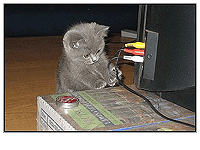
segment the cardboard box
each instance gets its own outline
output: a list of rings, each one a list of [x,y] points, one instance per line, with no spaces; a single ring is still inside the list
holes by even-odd
[[[171,131],[194,131],[195,129],[187,126],[176,123],[171,122],[160,117],[148,106],[144,100],[121,87],[117,87],[113,88],[107,88],[99,90],[93,90],[81,91],[70,93],[66,93],[54,95],[44,96],[37,96],[37,127],[39,131],[164,131],[162,130]],[[139,91],[139,92],[148,97],[154,106],[162,113],[167,116],[171,118],[175,118],[189,123],[194,124],[195,120],[195,114],[188,110],[177,105],[160,98],[151,92]],[[64,109],[56,105],[56,98],[60,96],[64,96],[69,95],[79,99],[80,102],[78,106],[72,109]],[[138,91],[134,86],[130,87]]]

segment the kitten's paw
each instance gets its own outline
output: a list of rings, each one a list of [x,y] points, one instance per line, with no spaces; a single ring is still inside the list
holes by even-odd
[[[116,71],[114,66],[111,70],[111,75],[115,77],[116,79]],[[118,73],[118,77],[121,78],[122,74],[122,70],[121,72],[117,67]]]
[[[106,82],[102,80],[97,80],[95,83],[95,89],[101,89],[105,87],[106,86]]]
[[[110,79],[112,78],[110,78],[108,82],[108,85],[111,86],[115,86],[116,82],[117,84],[117,79],[115,78]]]
[[[110,71],[110,75],[108,83],[110,86],[114,86],[117,82],[116,73],[115,67],[113,66]],[[118,76],[121,80],[122,75],[122,71],[120,71],[117,67],[118,72]]]

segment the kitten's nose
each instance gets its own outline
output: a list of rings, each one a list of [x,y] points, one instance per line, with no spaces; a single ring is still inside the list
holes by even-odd
[[[92,61],[95,62],[97,61],[97,57],[95,55],[91,54]]]

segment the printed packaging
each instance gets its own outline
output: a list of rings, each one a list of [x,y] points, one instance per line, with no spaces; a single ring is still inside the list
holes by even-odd
[[[155,113],[147,104],[144,100],[121,87],[117,87],[113,88],[107,88],[99,90],[93,90],[81,91],[70,93],[65,93],[53,95],[43,96],[37,96],[37,127],[38,131],[163,131],[163,129],[168,129],[165,131],[194,131],[194,129],[180,124],[171,122],[162,118]],[[195,117],[194,113],[188,110],[161,98],[152,93],[143,91],[139,91],[133,86],[130,87],[146,96],[159,111],[165,115],[171,118],[178,119],[189,123],[194,124]],[[65,109],[60,107],[56,104],[56,98],[60,97],[63,96],[71,96],[79,100],[79,106],[69,109]]]

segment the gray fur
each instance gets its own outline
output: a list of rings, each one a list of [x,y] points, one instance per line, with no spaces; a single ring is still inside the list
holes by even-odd
[[[76,91],[80,91],[90,89],[99,89],[103,88],[107,85],[113,86],[116,84],[117,80],[115,76],[114,69],[113,65],[110,66],[111,70],[111,74],[109,74],[108,69],[108,60],[106,56],[104,51],[105,45],[104,38],[107,34],[109,27],[101,25],[94,23],[81,23],[76,25],[75,25],[68,30],[64,36],[63,40],[64,50],[62,55],[58,64],[57,75],[57,93],[71,92]],[[121,71],[119,71],[119,72],[121,76]]]

